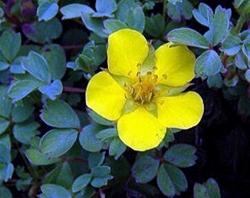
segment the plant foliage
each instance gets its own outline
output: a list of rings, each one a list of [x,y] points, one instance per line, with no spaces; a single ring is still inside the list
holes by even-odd
[[[245,116],[250,116],[249,84],[250,80],[250,29],[245,26],[250,17],[250,4],[248,0],[236,0],[231,4],[231,8],[225,8],[219,5],[215,8],[195,0],[86,0],[82,1],[68,0],[9,0],[0,2],[0,197],[8,198],[15,197],[64,198],[83,198],[126,195],[130,197],[158,197],[162,196],[173,197],[187,191],[196,198],[220,198],[219,184],[213,179],[203,179],[203,185],[189,180],[187,174],[199,160],[199,145],[185,140],[178,139],[177,129],[170,129],[161,145],[156,149],[141,153],[137,153],[127,148],[117,135],[115,124],[103,118],[86,108],[84,94],[87,81],[97,72],[106,68],[106,54],[107,38],[112,32],[127,27],[143,33],[151,44],[155,47],[167,42],[186,45],[196,54],[195,70],[197,83],[205,83],[210,89],[221,90],[224,97],[237,103],[238,113]],[[191,21],[197,26],[190,26]]]

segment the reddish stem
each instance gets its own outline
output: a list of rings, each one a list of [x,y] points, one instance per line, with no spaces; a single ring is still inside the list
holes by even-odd
[[[227,61],[229,57],[228,55],[224,55],[223,59],[222,57],[222,62],[225,67],[226,67],[227,63]]]
[[[63,89],[64,92],[78,93],[85,93],[85,90],[80,88],[70,87],[65,86]]]
[[[65,163],[65,161],[68,162],[82,163],[87,163],[87,161],[85,159],[77,157],[73,158],[71,158],[63,157],[62,159]]]
[[[83,47],[83,45],[64,45],[62,46],[65,50],[78,49],[79,49]]]

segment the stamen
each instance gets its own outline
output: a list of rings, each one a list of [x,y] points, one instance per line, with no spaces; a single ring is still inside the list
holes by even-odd
[[[141,75],[141,74],[139,71],[137,74],[137,82],[127,87],[127,85],[125,85],[125,88],[130,96],[131,96],[136,103],[142,104],[146,104],[151,102],[155,94],[155,90],[158,77],[151,72],[147,72],[145,75]]]
[[[161,76],[165,79],[167,79],[167,75],[165,74],[164,74]]]
[[[132,70],[131,69],[128,73],[128,77],[129,76],[132,74]]]

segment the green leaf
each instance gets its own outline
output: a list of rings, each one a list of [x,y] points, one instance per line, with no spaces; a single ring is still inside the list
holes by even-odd
[[[21,100],[23,101],[20,101],[14,104],[12,110],[11,117],[12,115],[12,121],[16,123],[19,123],[24,121],[28,119],[32,114],[34,110],[34,106],[33,105],[30,101],[26,100]]]
[[[145,25],[145,16],[143,10],[140,6],[136,6],[136,7],[129,8],[131,9],[129,10],[126,22],[128,26],[129,27],[136,30],[140,32],[143,32]]]
[[[177,192],[184,192],[186,191],[188,187],[188,183],[186,178],[183,172],[178,168],[174,166],[169,164],[165,164],[165,167],[167,171],[169,176],[171,179],[173,184],[174,184],[176,191]]]
[[[159,160],[154,159],[150,156],[146,155],[138,158],[135,162],[132,168],[132,174],[135,179],[137,183],[147,183],[154,179],[155,175],[156,176],[159,165]]]
[[[0,83],[3,84],[8,84],[10,80],[10,75],[9,70],[3,70],[5,71],[1,71],[0,74]]]
[[[104,28],[103,23],[101,18],[96,18],[92,17],[92,14],[88,13],[80,13],[82,14],[81,17],[82,20],[87,29],[94,32],[96,34],[101,37],[107,37],[107,35],[104,31]]]
[[[228,10],[224,9],[220,6],[218,6],[215,11],[215,13],[209,26],[209,31],[205,34],[210,35],[213,46],[215,46],[225,39],[229,32],[229,26],[230,22],[231,10]]]
[[[111,168],[108,166],[96,166],[98,167],[93,167],[91,170],[92,176],[95,177],[104,177],[110,174],[111,172]]]
[[[37,21],[31,24],[24,24],[22,28],[23,30],[23,32],[27,38],[34,42],[41,43],[52,42],[50,41],[57,38],[61,35],[62,31],[62,24],[56,17],[48,21],[43,21],[37,22]],[[45,30],[54,30],[52,31],[43,31]]]
[[[57,164],[57,166],[51,171],[46,175],[43,181],[44,184],[55,184],[60,185],[68,189],[71,188],[73,181],[73,174],[69,163],[68,162],[64,162],[61,164]]]
[[[167,8],[168,16],[173,20],[179,22],[184,18],[185,19],[191,19],[192,17],[192,13],[193,7],[191,3],[187,0],[183,0],[183,1],[176,2],[175,4],[171,3],[171,1],[167,3]]]
[[[12,163],[3,163],[5,164],[0,163],[0,181],[4,181],[6,182],[10,179],[11,179],[14,172],[14,167]]]
[[[241,47],[241,39],[237,36],[235,36],[231,34],[230,33],[224,41],[223,41],[221,50],[226,54],[230,56],[232,56],[236,54],[240,51]]]
[[[51,74],[52,80],[60,80],[64,75],[66,71],[66,57],[65,53],[63,49],[60,45],[52,44],[47,46],[46,46],[45,50],[43,53],[43,54],[47,61],[49,70]]]
[[[153,10],[156,4],[156,2],[151,0],[152,1],[148,0],[150,1],[145,1],[143,4],[143,8],[145,11],[149,10],[147,11],[152,10]]]
[[[192,10],[194,18],[201,24],[205,26],[209,27],[210,24],[213,17],[213,10],[207,5],[203,3],[200,3],[198,9],[194,9],[193,12]]]
[[[113,178],[110,174],[111,172],[111,168],[108,166],[99,166],[95,167],[91,169],[91,173],[93,178],[91,182],[91,185],[96,188],[99,188],[108,184],[108,181]]]
[[[52,184],[45,184],[41,186],[41,190],[45,197],[48,198],[72,198],[71,193],[63,187],[58,185]]]
[[[8,135],[4,135],[0,136],[0,144],[5,145],[8,150],[10,151],[11,149],[11,143],[10,136]]]
[[[163,16],[159,14],[155,14],[157,15],[154,15],[150,17],[146,17],[146,22],[145,29],[146,33],[147,33],[152,36],[156,38],[162,37],[164,33],[165,29],[165,21]]]
[[[8,93],[8,96],[14,101],[12,102],[16,102],[24,98],[39,87],[41,84],[42,83],[35,80],[19,80],[15,82],[10,86]]]
[[[169,147],[169,143],[173,142],[175,139],[174,134],[175,133],[172,128],[172,131],[170,128],[167,132],[163,142],[161,143],[163,143],[167,146],[165,147]]]
[[[93,111],[92,110],[88,110],[87,112],[89,116],[90,116],[92,120],[98,124],[106,126],[113,126],[114,124],[114,123],[102,117]],[[1,112],[1,108],[0,110]]]
[[[222,88],[223,86],[223,80],[220,74],[217,74],[213,76],[209,76],[207,79],[207,83],[210,88]]]
[[[73,174],[69,163],[67,162],[62,163],[64,164],[58,164],[57,167],[48,173],[43,181],[43,183],[49,184],[50,183],[57,184],[62,186],[68,189],[71,188],[73,181]]]
[[[56,80],[51,83],[52,84],[46,85],[39,87],[39,91],[43,94],[47,95],[51,100],[55,100],[58,96],[62,94],[63,88],[62,82],[60,80]]]
[[[33,51],[31,51],[28,55],[27,57],[22,60],[22,64],[25,70],[31,74],[34,77],[39,80],[46,82],[50,82],[51,80],[51,75],[49,71],[48,64],[45,58],[39,54]]]
[[[48,21],[54,17],[55,17],[58,11],[59,7],[57,3],[55,2],[45,2],[39,5],[37,10],[37,14],[39,21],[44,20],[44,21]]]
[[[17,166],[15,171],[17,175],[20,179],[18,179],[16,183],[16,187],[18,191],[22,191],[27,190],[27,189],[32,183],[32,179],[31,175],[27,172],[26,171],[24,167]]]
[[[72,109],[70,105],[69,105],[65,102],[61,100],[57,100],[53,101],[48,101],[46,105],[44,107],[40,116],[43,121],[48,125],[53,127],[62,128],[80,128],[80,122],[78,117],[74,110]]]
[[[176,5],[176,3],[180,3],[184,1],[182,0],[165,0],[174,5]]]
[[[120,29],[122,29],[127,27],[127,25],[121,21],[117,19],[106,19],[104,22],[104,26],[107,31],[108,35],[109,34],[116,31]]]
[[[209,47],[209,43],[206,38],[196,31],[192,29],[188,28],[177,28],[179,29],[175,29],[168,33],[167,37],[169,41],[170,41],[186,45],[191,46],[197,47],[205,49],[208,49]]]
[[[157,184],[159,188],[163,194],[169,197],[173,197],[176,194],[175,187],[170,178],[164,166],[164,164],[162,164],[159,169],[157,175]]]
[[[4,197],[5,198],[12,198],[12,196],[11,191],[7,188],[3,186],[1,186],[0,189],[0,195]]]
[[[89,125],[85,127],[84,127],[81,132],[79,137],[79,141],[83,149],[84,149],[90,152],[97,152],[101,150],[103,145],[103,143],[99,140],[96,137],[96,133],[101,129],[98,127],[93,125]]]
[[[247,0],[235,0],[234,3],[234,4],[238,11],[241,15],[246,15],[244,16],[248,17],[250,13],[250,8],[249,10],[250,6],[250,2]],[[237,2],[239,3],[236,3]],[[238,5],[235,5],[236,4]]]
[[[32,138],[36,136],[39,132],[37,130],[39,126],[40,125],[36,122],[24,122],[26,123],[15,124],[13,128],[13,133],[15,138],[20,142],[24,144],[29,144]]]
[[[7,118],[9,118],[9,117],[11,113],[12,108],[12,104],[10,98],[8,96],[8,91],[7,87],[0,85],[0,116]]]
[[[24,57],[17,57],[12,63],[10,66],[10,67],[9,71],[13,74],[25,74],[25,72],[24,68],[23,68],[21,63],[23,58]]]
[[[70,4],[65,6],[60,9],[60,13],[61,12],[63,16],[62,18],[63,20],[68,19],[79,18],[81,17],[81,13],[94,13],[94,10],[88,6],[82,4],[74,3],[72,4]]]
[[[11,160],[11,156],[9,148],[5,145],[4,144],[0,144],[0,153],[1,151],[0,159],[0,163],[9,163]]]
[[[87,186],[90,182],[92,178],[92,175],[90,174],[84,174],[82,175],[78,177],[77,177],[72,186],[72,191],[75,193],[80,191]]]
[[[248,68],[247,62],[246,58],[242,52],[239,52],[235,57],[234,62],[236,67],[240,69],[240,70],[244,70]]]
[[[32,149],[27,149],[25,152],[26,157],[27,157],[31,164],[36,165],[47,165],[52,164],[58,161],[58,159],[49,158],[49,157],[42,153],[38,150],[31,148]]]
[[[118,7],[116,13],[117,19],[121,20],[121,21],[126,23],[127,17],[128,17],[130,8],[138,6],[138,4],[133,0],[122,0],[118,3]]]
[[[76,141],[78,133],[76,130],[70,129],[53,129],[46,133],[41,139],[39,145],[40,151],[50,158],[54,158],[59,157],[66,153],[66,152],[70,150]]]
[[[20,33],[15,33],[14,31],[8,30],[4,32],[3,33],[0,38],[0,50],[5,58],[10,62],[14,61],[13,60],[17,55],[20,49],[21,45],[21,37]]]
[[[220,58],[217,53],[213,50],[208,50],[204,52],[196,59],[195,70],[197,75],[202,76],[212,76],[217,74],[218,73],[219,73],[223,66]]]
[[[245,55],[248,61],[250,61],[250,42],[248,43],[243,44],[242,49],[243,54]]]
[[[248,69],[246,70],[244,75],[246,80],[249,82],[250,82],[250,69]]]
[[[114,128],[106,128],[108,129],[104,129],[100,131],[96,134],[96,137],[102,141],[107,141],[105,140],[111,139],[115,137],[117,137],[117,130]]]
[[[219,186],[216,181],[212,178],[209,178],[206,183],[207,184],[205,184],[208,190],[209,196],[212,198],[219,198],[221,197],[220,192]]]
[[[0,9],[0,17],[3,17],[4,15],[4,11],[2,7]],[[2,4],[1,3],[1,5],[2,5]]]
[[[5,119],[0,117],[0,135],[5,132],[8,127],[10,123],[9,121]]]
[[[195,183],[194,188],[194,198],[221,198],[220,191],[219,187],[217,183],[214,179],[210,178],[209,178],[206,183],[203,184]]]
[[[94,167],[102,165],[103,161],[104,163],[105,157],[105,152],[101,152],[103,153],[90,153],[88,157],[88,164],[89,168],[94,168]]]
[[[194,198],[210,198],[207,191],[206,187],[200,184],[196,183],[194,186]]]
[[[106,57],[106,46],[102,44],[95,44],[95,42],[91,41],[85,45],[83,50],[76,60],[77,67],[82,70],[89,73],[94,73],[98,66],[105,61]]]
[[[85,187],[85,188],[80,191],[82,192],[79,192],[76,196],[76,198],[91,198],[95,196],[96,194],[96,193],[95,189],[89,186]]]
[[[3,71],[9,68],[10,65],[7,63],[0,61],[0,71]]]
[[[241,39],[243,42],[244,43],[249,43],[250,39],[250,30],[248,29],[243,31],[242,31],[239,35]]]
[[[197,158],[195,154],[196,150],[196,148],[190,145],[186,144],[175,144],[168,149],[164,155],[164,159],[169,162],[179,167],[190,167],[194,165]]]
[[[110,156],[114,156],[114,157],[116,160],[125,152],[127,147],[126,146],[119,138],[114,138],[110,144],[109,149],[109,154]]]
[[[115,10],[116,12],[117,6],[116,1],[114,0],[108,0],[110,1],[102,0],[96,0],[96,6],[95,4],[97,12],[100,16],[101,13],[101,16],[106,16],[108,17],[113,15],[111,15]]]

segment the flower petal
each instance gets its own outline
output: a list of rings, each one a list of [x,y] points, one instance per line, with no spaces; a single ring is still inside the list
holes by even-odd
[[[120,75],[128,77],[135,77],[138,71],[139,67],[139,65],[143,63],[148,54],[149,50],[149,47],[147,41],[141,33],[131,29],[121,29],[111,34],[108,39],[108,51],[107,49],[108,57],[108,67],[110,72],[116,75]]]
[[[170,43],[168,43],[161,46],[157,49],[155,53],[156,61],[156,73],[159,77],[159,82],[167,85],[170,86],[176,87],[177,86],[182,86],[191,81],[194,77],[195,55],[185,46],[173,46],[172,47]]]
[[[104,71],[102,71],[93,76],[89,82],[87,87],[86,94],[86,102],[87,106],[103,117],[109,120],[117,120],[120,116],[126,99],[125,96],[125,90],[114,80],[110,74]]]
[[[165,126],[169,128],[173,128],[186,129],[190,128],[198,124],[200,121],[202,117],[204,110],[203,100],[202,99],[198,93],[191,91],[176,96],[162,97],[158,98],[157,102],[158,114],[158,118],[161,123]]]
[[[139,108],[132,112],[124,115],[118,120],[118,124],[117,126],[118,130],[118,134],[120,138],[124,143],[125,144],[135,150],[139,151],[143,151],[151,149],[157,147],[161,142],[164,137],[166,132],[166,128],[161,125],[157,119],[157,118],[147,111],[142,107],[139,107]]]

